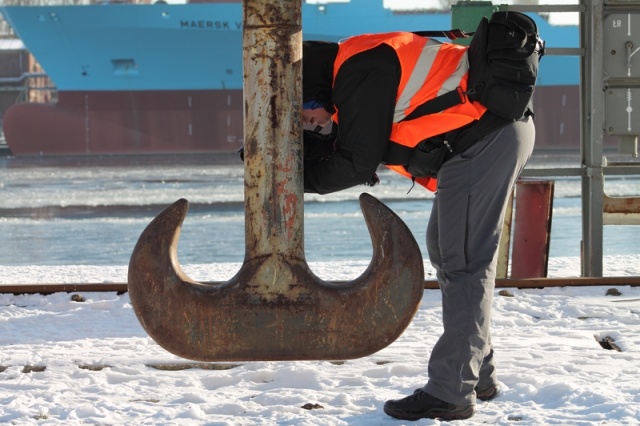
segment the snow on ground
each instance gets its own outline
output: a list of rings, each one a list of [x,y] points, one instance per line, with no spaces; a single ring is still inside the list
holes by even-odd
[[[0,294],[0,423],[22,425],[62,425],[96,424],[123,425],[403,425],[382,412],[384,401],[406,395],[426,382],[427,363],[431,347],[442,329],[439,291],[427,289],[413,322],[396,342],[372,356],[341,362],[284,362],[196,363],[170,355],[147,336],[134,315],[127,294],[90,292],[81,294],[85,301],[72,301],[73,294],[31,295]],[[640,287],[616,286],[621,295],[606,295],[612,286],[531,289],[496,289],[493,336],[503,393],[495,401],[478,403],[476,416],[456,424],[551,425],[639,424],[640,412]],[[0,267],[0,283],[65,282],[125,282],[127,266],[101,267],[79,266],[36,267]],[[365,269],[365,262],[311,263],[312,269],[325,280],[353,279]],[[238,264],[184,265],[186,273],[198,280],[227,280],[238,270]],[[640,276],[640,255],[605,258],[606,276]],[[551,258],[550,277],[578,276],[578,258]],[[599,342],[610,338],[615,349],[604,349]],[[417,425],[441,424],[433,419],[409,423]]]

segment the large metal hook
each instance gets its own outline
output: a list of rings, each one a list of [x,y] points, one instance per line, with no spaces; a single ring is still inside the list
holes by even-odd
[[[422,255],[412,234],[399,217],[372,196],[363,193],[360,203],[373,243],[373,258],[369,267],[359,278],[347,283],[324,282],[312,273],[305,260],[303,244],[302,138],[300,120],[301,60],[300,2],[245,0],[243,43],[245,78],[245,215],[246,252],[243,265],[234,277],[223,283],[201,283],[193,281],[183,273],[177,259],[177,247],[181,226],[188,208],[187,200],[179,200],[159,214],[144,230],[131,256],[128,277],[129,295],[136,314],[146,331],[160,346],[181,357],[205,361],[299,360],[331,360],[356,358],[374,353],[394,341],[408,325],[416,311],[423,292],[424,276]]]
[[[180,228],[188,207],[187,200],[179,200],[157,216],[142,234],[133,254],[129,271],[129,294],[137,316],[148,334],[161,346],[175,355],[201,361],[302,360],[334,360],[355,358],[371,354],[385,347],[399,337],[414,316],[423,292],[424,276],[420,251],[409,229],[392,211],[368,194],[361,194],[360,202],[374,245],[372,262],[366,271],[354,281],[339,284],[323,281],[311,272],[304,260],[292,258],[284,253],[270,256],[248,256],[236,276],[224,283],[206,284],[193,281],[182,272],[177,260],[177,246]]]

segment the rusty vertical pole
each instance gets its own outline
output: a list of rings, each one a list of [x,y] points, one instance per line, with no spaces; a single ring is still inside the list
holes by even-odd
[[[301,21],[301,0],[280,1],[266,0],[244,0],[243,61],[244,65],[245,173],[245,211],[251,213],[246,218],[246,259],[268,257],[276,260],[261,266],[270,277],[278,277],[278,281],[287,282],[286,271],[275,272],[281,268],[280,258],[296,261],[304,260],[302,147],[301,106],[301,56],[302,44]]]

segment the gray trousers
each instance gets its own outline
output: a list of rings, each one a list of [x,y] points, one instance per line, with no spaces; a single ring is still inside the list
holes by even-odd
[[[508,199],[517,179],[533,151],[535,135],[533,120],[529,118],[509,125],[481,139],[464,152],[445,163],[438,174],[438,187],[427,229],[427,247],[430,260],[436,271],[442,297],[443,323],[444,331],[432,350],[428,367],[429,381],[422,389],[435,397],[450,403],[468,405],[476,403],[475,387],[482,389],[497,383],[490,333],[491,314],[499,243]]]

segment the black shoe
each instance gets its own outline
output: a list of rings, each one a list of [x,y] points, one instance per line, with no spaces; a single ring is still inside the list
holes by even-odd
[[[492,400],[497,397],[500,393],[499,387],[496,385],[492,385],[482,390],[475,387],[476,394],[476,398],[482,401],[488,401]]]
[[[385,413],[394,418],[406,420],[417,420],[423,418],[448,420],[467,419],[474,415],[475,410],[473,405],[456,405],[441,400],[425,392],[421,389],[417,389],[412,395],[398,400],[390,400],[385,403],[384,408]]]

